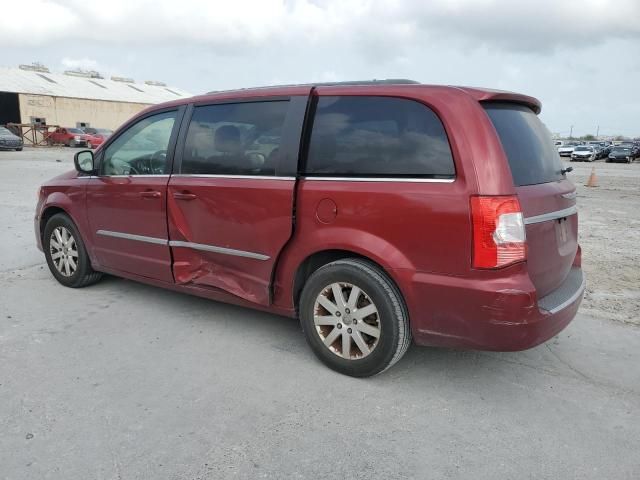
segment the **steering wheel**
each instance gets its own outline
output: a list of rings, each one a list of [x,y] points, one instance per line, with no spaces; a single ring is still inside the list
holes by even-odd
[[[166,157],[167,153],[166,150],[160,150],[153,153],[149,159],[149,165],[150,173],[156,173],[156,165],[157,169],[164,173],[164,169],[166,164]]]
[[[132,164],[128,162],[118,159],[114,158],[109,161],[109,166],[110,174],[129,175],[141,175],[140,171]]]

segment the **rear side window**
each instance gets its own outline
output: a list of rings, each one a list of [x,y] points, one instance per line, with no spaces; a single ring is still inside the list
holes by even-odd
[[[283,126],[289,103],[288,101],[267,101],[230,104],[219,104],[195,107],[188,130],[181,166],[181,174],[247,175],[275,176],[280,154],[279,149]]]
[[[388,97],[356,96],[319,97],[313,122],[305,173],[310,176],[397,177],[452,178],[455,172],[451,150],[443,125],[434,112],[424,105],[412,100]]]
[[[547,183],[563,179],[561,161],[548,131],[533,111],[525,106],[512,103],[485,103],[484,107],[498,134],[509,163],[515,185],[520,186]]]

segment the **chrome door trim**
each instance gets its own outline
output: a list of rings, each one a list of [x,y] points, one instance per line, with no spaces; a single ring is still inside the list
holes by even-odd
[[[456,178],[439,179],[441,178],[410,178],[400,177],[396,178],[392,177],[384,177],[386,178],[378,177],[326,177],[304,176],[303,179],[310,181],[316,180],[317,181],[334,181],[357,182],[399,182],[422,183],[453,183]]]
[[[561,218],[567,217],[572,215],[577,214],[577,208],[575,205],[568,208],[539,215],[525,218],[524,221],[525,225],[544,222]]]
[[[266,255],[257,253],[210,245],[181,241],[169,241],[169,246],[174,247],[180,247],[209,252],[242,257],[265,261],[270,259],[270,257]]]
[[[210,178],[233,179],[248,179],[271,180],[295,180],[295,177],[291,176],[272,176],[250,175],[244,175],[202,174],[175,174],[171,176],[174,178]]]
[[[110,237],[131,240],[149,243],[160,245],[168,245],[168,240],[160,238],[131,234],[119,232],[104,230],[97,230],[96,233],[97,235]]]
[[[146,175],[92,175],[88,177],[91,179],[116,178],[167,178],[171,176],[168,174],[160,174],[156,175],[150,174],[149,175],[145,174]]]

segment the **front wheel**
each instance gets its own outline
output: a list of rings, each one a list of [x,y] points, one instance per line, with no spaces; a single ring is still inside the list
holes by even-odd
[[[102,274],[93,270],[82,239],[76,226],[66,214],[56,214],[49,219],[45,227],[43,237],[43,248],[49,269],[58,282],[68,287],[77,288],[83,287],[96,282],[101,278]]]
[[[301,325],[307,341],[318,358],[329,367],[341,373],[356,377],[367,377],[380,373],[395,364],[406,352],[411,342],[411,334],[407,310],[402,297],[396,286],[380,268],[368,261],[354,258],[335,261],[316,270],[307,281],[302,292],[299,307]]]

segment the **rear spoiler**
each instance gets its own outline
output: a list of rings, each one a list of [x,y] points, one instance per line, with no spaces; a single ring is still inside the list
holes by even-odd
[[[500,101],[503,102],[511,102],[519,104],[523,104],[529,107],[538,115],[541,111],[541,102],[537,99],[533,97],[521,94],[505,91],[498,90],[480,89],[469,87],[459,87],[459,88],[469,94],[476,100],[480,102]]]

